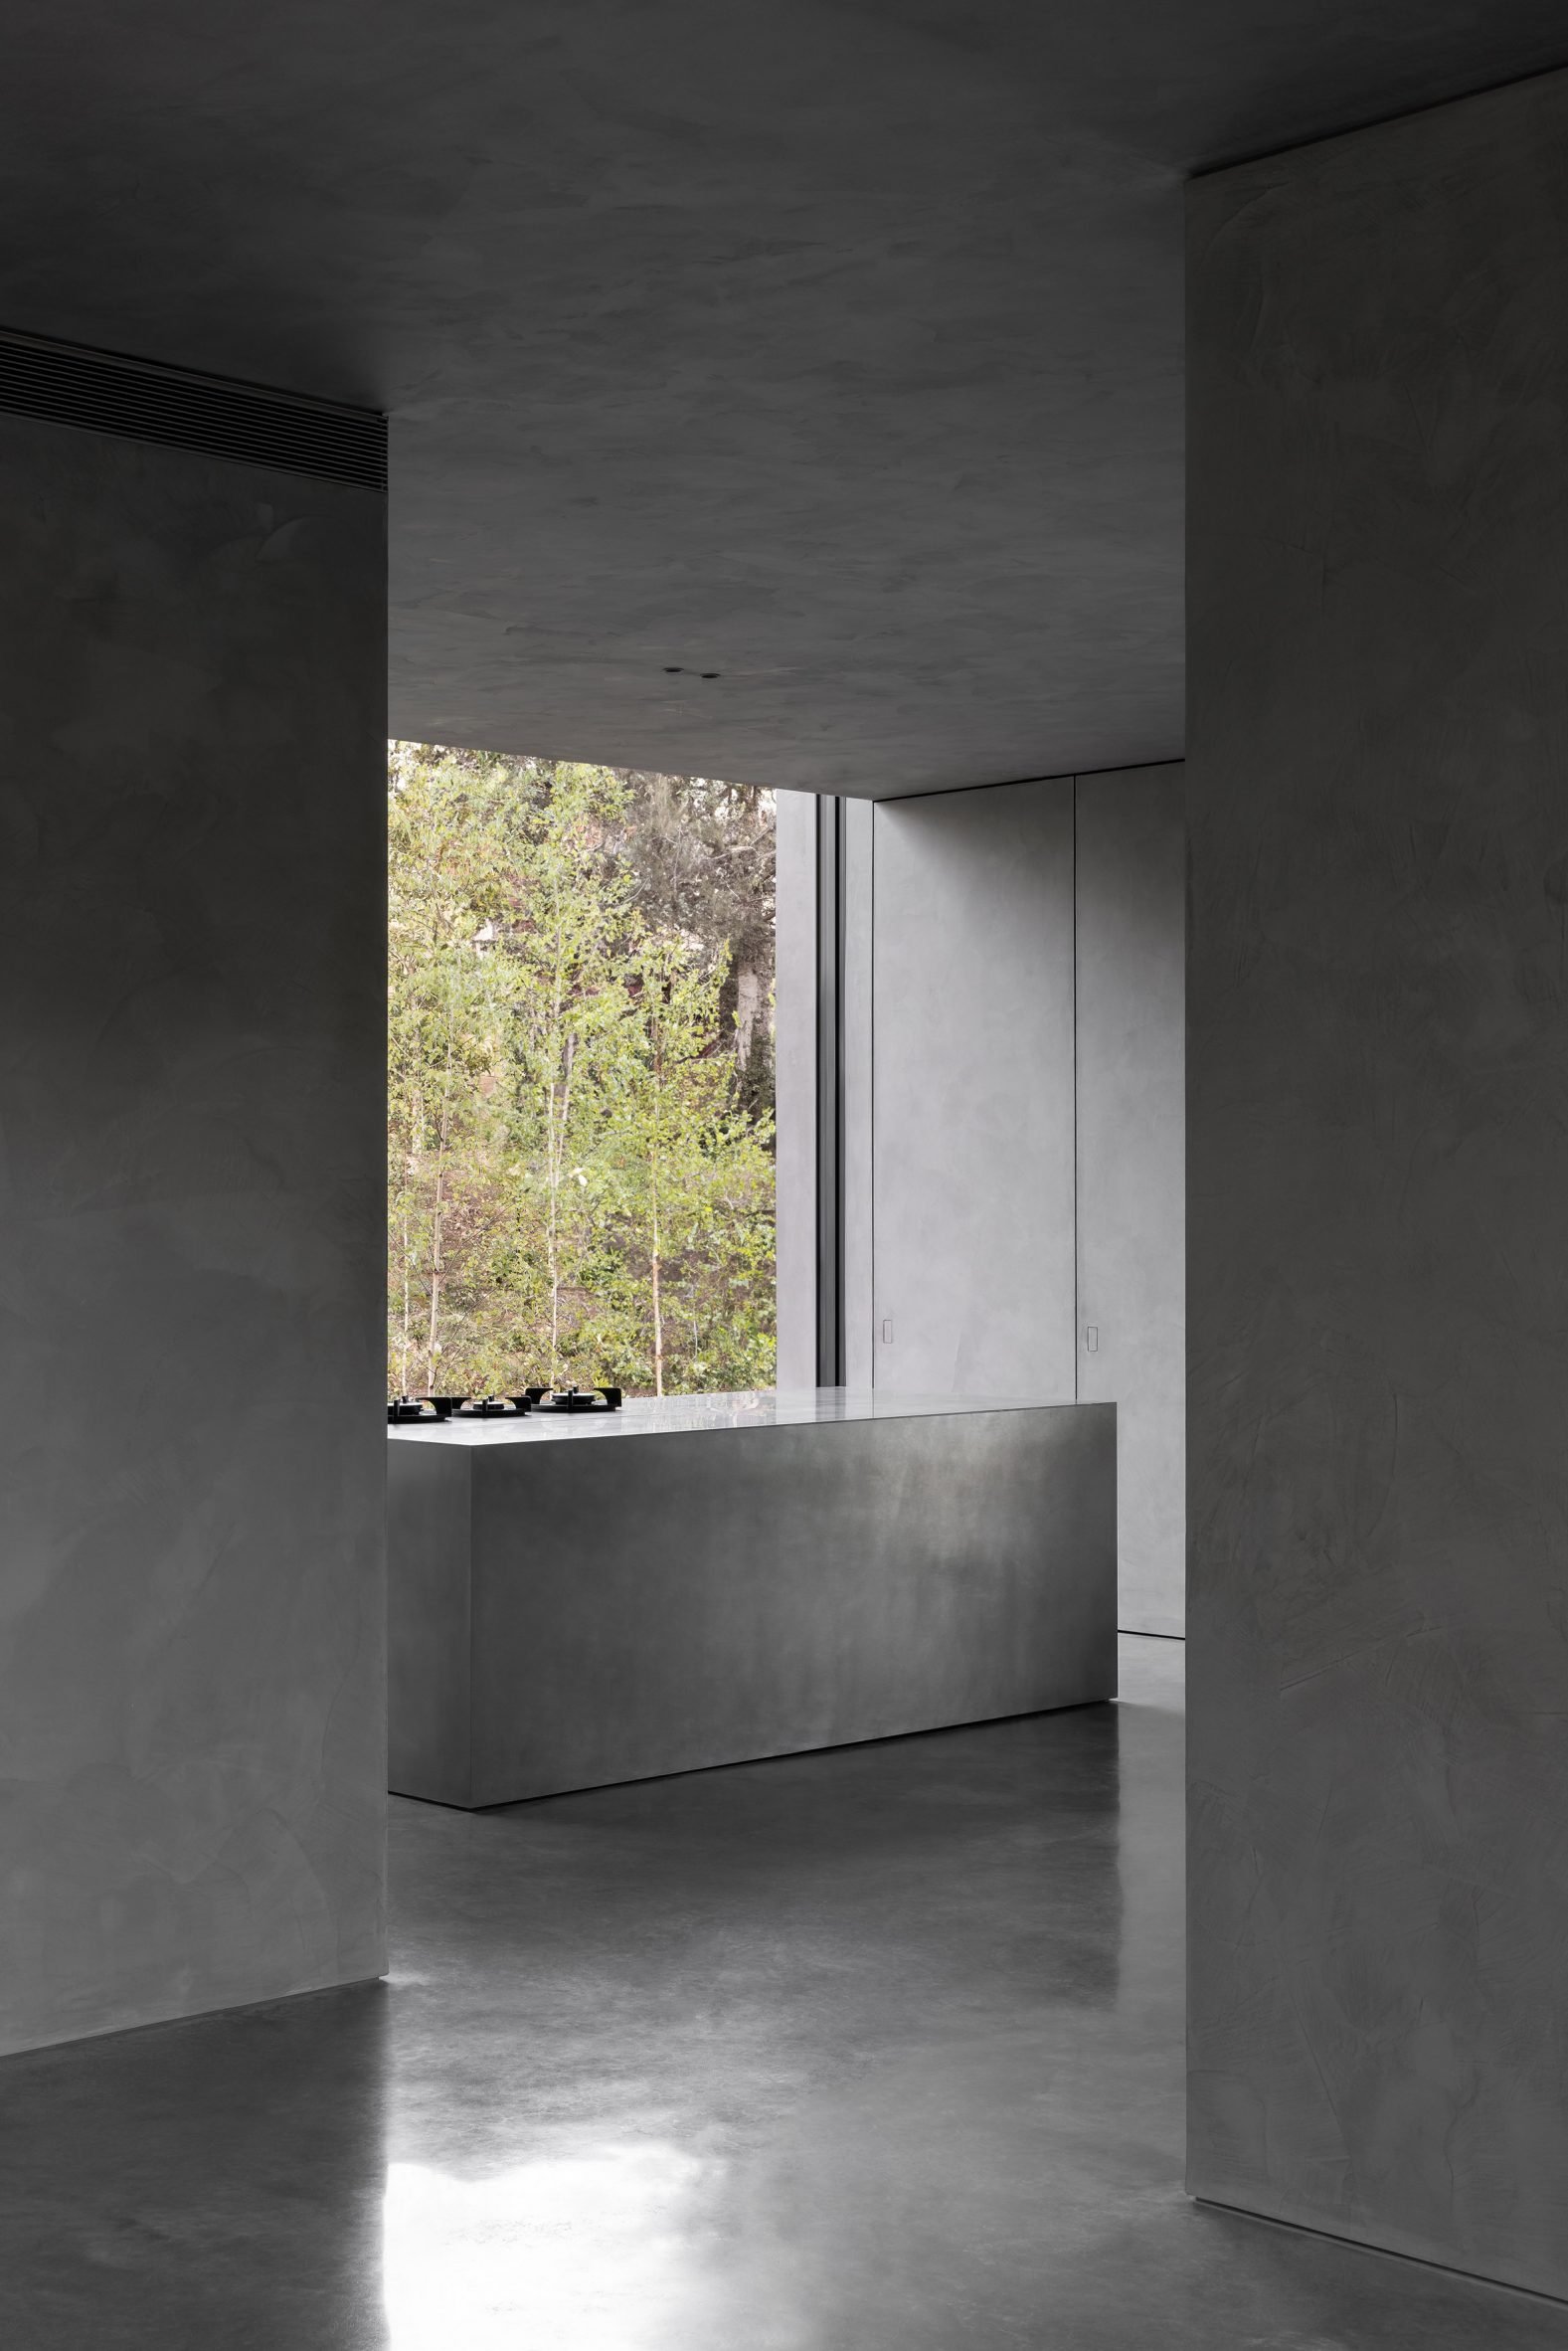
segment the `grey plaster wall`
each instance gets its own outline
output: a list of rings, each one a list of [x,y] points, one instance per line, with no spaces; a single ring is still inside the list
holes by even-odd
[[[1074,1399],[1075,1259],[1073,784],[1071,778],[878,804],[874,811],[873,1021],[874,1234],[874,1383],[899,1392],[1027,1393],[1060,1402]]]
[[[374,1975],[383,1967],[384,1677],[382,1515],[384,510],[371,494],[8,417],[0,421],[0,2048],[20,2048]]]
[[[1191,1976],[1190,2182],[1197,2194],[1568,2296],[1568,79],[1558,75],[1198,183],[1190,209],[1191,620],[1189,1091]]]
[[[1185,1412],[1184,990],[1186,846],[1183,772],[1180,763],[1078,777],[1075,825],[1078,1393],[1081,1400],[1114,1400],[1118,1406],[1119,1619],[1124,1629],[1179,1637],[1185,1626]]]

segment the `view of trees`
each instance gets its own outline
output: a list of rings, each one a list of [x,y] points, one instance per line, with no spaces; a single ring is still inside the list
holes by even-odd
[[[389,748],[389,1391],[494,1392],[563,1377],[658,1394],[773,1384],[775,1345],[773,1103],[774,843],[772,795],[749,787],[395,742]]]

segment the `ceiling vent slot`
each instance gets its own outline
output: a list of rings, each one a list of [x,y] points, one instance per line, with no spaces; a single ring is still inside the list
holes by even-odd
[[[387,487],[387,420],[380,413],[292,396],[243,383],[0,330],[0,411],[254,464],[353,484],[384,494]]]

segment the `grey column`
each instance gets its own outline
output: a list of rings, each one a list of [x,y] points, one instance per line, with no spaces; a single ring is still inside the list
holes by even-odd
[[[376,1975],[383,1967],[384,1689],[384,502],[374,492],[9,417],[0,421],[0,2048],[24,2047]]]
[[[777,1212],[778,1385],[782,1388],[815,1387],[821,1366],[823,1315],[834,1316],[818,1292],[836,1258],[841,1267],[844,1378],[854,1388],[872,1384],[872,806],[853,799],[843,806],[838,850],[840,907],[823,907],[818,815],[835,803],[799,791],[777,794]],[[830,1241],[819,1229],[824,1184],[835,1151],[842,1159],[830,1211],[839,1226]],[[820,997],[823,954],[837,958],[831,1005]],[[825,1089],[838,1135],[824,1138],[821,1122]]]
[[[1568,2296],[1568,80],[1558,75],[1211,178],[1192,189],[1190,223],[1191,958],[1189,979],[1191,1932],[1190,2184],[1199,2195]]]

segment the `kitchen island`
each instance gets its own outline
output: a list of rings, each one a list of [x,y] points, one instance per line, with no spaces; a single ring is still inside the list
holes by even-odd
[[[822,1390],[629,1400],[620,1411],[389,1427],[389,1778],[392,1791],[472,1809],[581,1788],[1110,1699],[1116,1692],[1116,1407]]]

